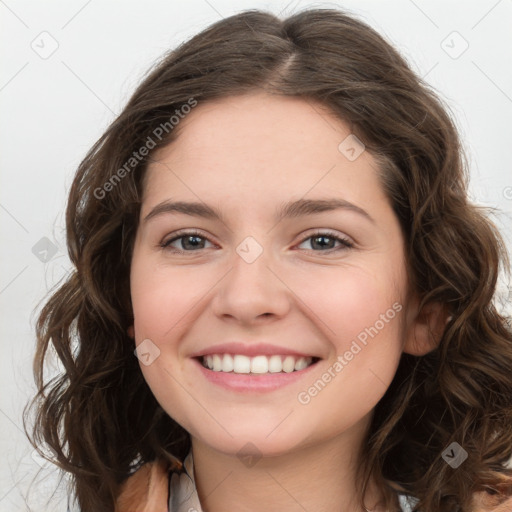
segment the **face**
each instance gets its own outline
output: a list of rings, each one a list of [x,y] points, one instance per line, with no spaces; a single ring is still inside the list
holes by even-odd
[[[131,265],[131,288],[134,317],[134,331],[144,377],[162,408],[194,437],[215,450],[233,454],[250,441],[263,453],[275,455],[323,442],[367,424],[372,411],[392,381],[414,317],[409,306],[403,240],[400,227],[378,179],[378,169],[370,154],[352,140],[349,127],[320,105],[299,99],[256,93],[200,104],[182,121],[178,139],[154,155],[155,161],[147,169],[140,220]]]

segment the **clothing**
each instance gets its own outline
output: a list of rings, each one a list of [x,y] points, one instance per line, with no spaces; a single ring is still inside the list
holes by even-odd
[[[145,464],[127,479],[123,485],[117,501],[115,512],[203,512],[201,506],[195,485],[193,459],[191,451],[184,460],[182,470],[178,472],[171,472],[168,465],[162,461],[157,461]],[[409,502],[405,496],[399,496],[400,504],[403,512],[411,512],[414,501]]]
[[[184,460],[182,472],[171,472],[168,463],[161,461],[157,461],[145,464],[127,479],[123,485],[117,501],[115,512],[203,512],[199,500],[195,484],[192,453],[190,452]],[[492,498],[484,492],[475,494],[474,512],[512,512],[512,498],[501,504],[492,503]],[[399,501],[403,512],[412,512],[416,500],[399,494]]]
[[[170,478],[169,499],[169,512],[202,512],[202,511],[195,484],[192,452],[190,452],[184,460],[183,471],[179,474],[174,472]]]

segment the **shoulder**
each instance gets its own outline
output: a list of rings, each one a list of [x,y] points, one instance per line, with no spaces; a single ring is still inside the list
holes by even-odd
[[[497,496],[492,496],[485,492],[475,492],[473,495],[473,499],[471,505],[471,512],[512,512],[512,497],[510,497],[504,501]],[[402,512],[412,512],[417,503],[417,499],[404,495],[399,495],[399,502]]]
[[[115,512],[168,512],[169,473],[170,469],[169,463],[165,461],[159,460],[153,462],[147,463],[140,467],[136,472],[129,476],[122,485],[117,499]]]
[[[475,512],[510,512],[512,509],[512,498],[510,497],[505,501],[501,501],[500,499],[485,492],[478,492],[473,495],[473,504]]]
[[[169,498],[169,479],[171,468],[169,462],[159,460],[154,462],[146,463],[128,478],[122,485],[116,503],[115,512],[169,512],[168,506]],[[493,497],[484,492],[474,494],[473,512],[510,512],[512,508],[512,498],[500,503]],[[405,496],[401,496],[400,502],[403,512],[409,512],[414,506],[415,500],[408,500]]]

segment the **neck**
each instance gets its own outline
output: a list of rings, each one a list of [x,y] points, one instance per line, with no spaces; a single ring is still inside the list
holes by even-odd
[[[194,472],[199,499],[205,512],[222,512],[233,509],[235,504],[238,512],[301,512],[313,510],[317,512],[365,512],[360,503],[360,482],[355,472],[363,439],[361,435],[366,429],[357,424],[352,430],[313,446],[305,446],[290,453],[242,462],[236,454],[227,454],[216,450],[196,438],[192,438],[192,450],[194,461]],[[373,510],[381,497],[376,485],[371,481],[365,495],[365,505],[369,511]]]

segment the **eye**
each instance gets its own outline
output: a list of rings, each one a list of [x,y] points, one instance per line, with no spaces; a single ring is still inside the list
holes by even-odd
[[[312,248],[313,252],[336,252],[340,250],[345,250],[354,247],[354,244],[348,239],[330,232],[323,231],[319,231],[305,238],[301,241],[300,245],[311,240],[310,244]],[[337,241],[340,245],[338,247],[334,247]],[[315,247],[321,249],[316,251]]]
[[[176,234],[175,236],[168,240],[163,241],[160,245],[161,248],[177,253],[196,252],[196,250],[200,250],[205,248],[204,246],[205,242],[209,242],[199,231],[185,231]],[[178,242],[181,248],[176,247],[171,244]]]
[[[204,243],[212,243],[199,232],[194,230],[190,230],[177,233],[171,238],[160,243],[160,247],[171,252],[184,254],[185,253],[196,252],[206,248]],[[353,242],[346,238],[327,231],[319,231],[301,240],[299,246],[309,241],[312,249],[305,249],[314,252],[326,252],[330,253],[354,247]],[[178,243],[179,247],[174,246]],[[336,247],[336,243],[340,244]]]

